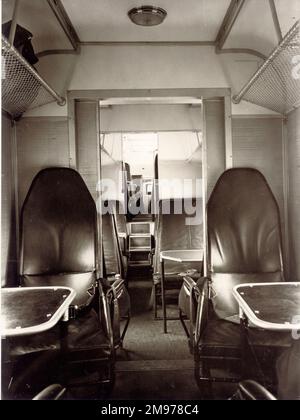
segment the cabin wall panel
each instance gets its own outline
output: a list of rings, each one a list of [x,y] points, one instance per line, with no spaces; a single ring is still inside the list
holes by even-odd
[[[1,193],[2,197],[1,204],[1,283],[2,287],[15,285],[17,281],[17,239],[16,230],[15,207],[14,184],[15,184],[13,166],[13,144],[12,139],[13,131],[10,119],[3,115],[2,120],[2,146],[1,150],[2,156],[2,169],[1,173],[2,177]]]
[[[299,259],[300,251],[300,218],[299,214],[300,202],[300,107],[298,109],[289,114],[287,124],[287,149],[289,188],[288,203],[289,217],[290,261],[290,281],[300,281],[300,263]]]
[[[97,176],[97,106],[96,102],[76,102],[75,109],[76,139],[77,165],[77,169],[83,178],[90,192],[95,200],[97,195],[96,189],[98,177]]]
[[[216,55],[213,47],[188,46],[184,47],[172,46],[158,46],[140,45],[125,46],[118,45],[114,46],[82,46],[80,54],[77,59],[68,90],[83,89],[139,89],[205,87],[228,87],[229,85],[222,67],[220,56]]]
[[[41,169],[49,167],[69,167],[69,153],[68,126],[66,118],[50,118],[23,118],[17,124],[17,148],[18,170],[18,195],[19,207],[21,208],[29,188],[34,177]]]
[[[219,177],[225,169],[225,117],[224,100],[215,101],[204,101],[204,113],[206,128],[207,166],[207,199],[208,199]]]
[[[202,126],[201,108],[188,105],[154,105],[149,104],[145,105],[129,105],[113,106],[109,108],[101,108],[100,116],[101,114],[100,126],[101,132],[117,132],[154,131],[199,130],[201,130]]]
[[[282,120],[271,118],[233,118],[233,167],[249,167],[257,169],[264,175],[272,190],[280,207],[282,220],[284,216],[283,181],[283,157],[282,134]]]
[[[257,169],[264,175],[278,203],[280,210],[282,225],[283,240],[285,238],[284,231],[285,233],[284,191],[283,162],[282,120],[279,118],[251,118],[243,117],[241,118],[233,118],[233,167],[248,167]],[[286,244],[285,249],[288,249]]]

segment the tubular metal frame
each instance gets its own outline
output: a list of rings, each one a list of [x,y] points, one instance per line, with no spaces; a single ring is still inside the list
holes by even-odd
[[[56,101],[58,105],[63,106],[66,104],[66,99],[63,97],[57,94],[54,90],[38,73],[25,59],[15,48],[14,46],[10,44],[6,38],[2,35],[2,50],[8,51],[12,52],[12,53],[16,58],[24,67],[40,84]]]
[[[300,22],[297,21],[279,44],[272,53],[251,78],[248,82],[237,95],[233,96],[233,103],[239,104],[244,97],[250,89],[255,83],[260,78],[273,62],[288,45],[299,31],[300,29]]]

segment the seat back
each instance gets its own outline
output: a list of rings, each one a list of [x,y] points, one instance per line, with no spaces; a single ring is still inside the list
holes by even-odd
[[[232,295],[232,288],[240,283],[283,281],[283,275],[281,226],[278,206],[273,194],[264,177],[258,170],[247,168],[236,168],[225,171],[218,181],[212,193],[207,206],[208,252],[208,271],[213,283],[213,287],[216,296],[213,300],[214,310],[220,318],[227,319],[238,314],[238,306]]]
[[[39,172],[34,179],[24,202],[21,213],[21,262],[20,271],[22,283],[26,286],[37,286],[60,285],[72,287],[78,293],[73,303],[78,306],[87,305],[92,298],[95,279],[97,247],[96,240],[97,228],[95,203],[80,175],[74,170],[67,168],[48,168]]]
[[[192,225],[186,219],[193,217],[185,208],[184,199],[171,199],[169,200],[159,200],[159,213],[156,219],[155,231],[156,243],[154,265],[154,272],[159,272],[160,252],[166,250],[188,250],[197,249],[201,250],[203,247],[203,223]],[[201,271],[202,266],[201,263],[186,263],[186,264],[168,261],[165,261],[165,267],[166,273],[169,272],[179,273],[192,268]],[[196,204],[196,199],[192,199],[191,202],[195,209]]]

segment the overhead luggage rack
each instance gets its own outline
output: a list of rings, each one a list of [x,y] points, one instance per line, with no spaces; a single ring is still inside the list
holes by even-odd
[[[26,111],[51,102],[56,101],[59,105],[63,106],[66,102],[64,98],[57,94],[28,62],[24,58],[8,41],[2,34],[2,108],[14,118],[18,118]]]
[[[286,35],[282,41],[239,93],[233,97],[233,102],[238,103],[242,100],[250,102],[283,114],[286,114],[300,105],[300,73],[299,69],[300,57],[300,24],[298,20]]]

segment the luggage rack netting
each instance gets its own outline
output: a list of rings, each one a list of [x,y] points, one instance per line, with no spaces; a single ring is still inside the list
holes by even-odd
[[[300,105],[300,74],[296,67],[300,60],[300,24],[298,20],[286,35],[282,41],[269,57],[263,64],[240,92],[240,93],[233,97],[233,103],[239,103],[242,99],[244,100],[284,114],[289,112]]]
[[[42,78],[37,72],[14,47],[10,45],[6,38],[2,35],[2,108],[10,114],[14,118],[18,118],[27,110],[55,101],[60,105],[64,105],[65,99],[58,95]]]

